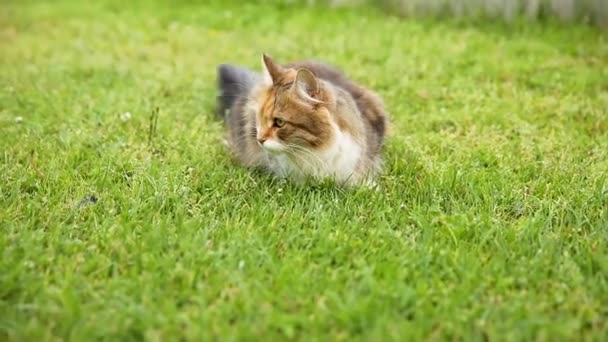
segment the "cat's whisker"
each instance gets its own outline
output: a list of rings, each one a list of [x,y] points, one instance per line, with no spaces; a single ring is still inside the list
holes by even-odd
[[[295,163],[300,169],[305,171],[303,173],[309,174],[311,176],[315,177],[317,176],[313,171],[311,175],[311,170],[313,170],[317,169],[317,165],[315,164],[310,160],[299,154],[295,151],[291,150],[293,151],[288,151],[288,152],[291,157],[292,158],[296,159]]]
[[[299,157],[302,162],[308,163],[309,166],[314,169],[319,167],[324,174],[329,170],[328,166],[321,158],[311,151],[304,147],[293,144],[288,144],[287,147],[289,152],[292,152],[292,155],[297,158]],[[318,165],[314,165],[312,161],[304,157],[311,156],[314,160],[318,162]],[[301,153],[305,155],[297,154]]]

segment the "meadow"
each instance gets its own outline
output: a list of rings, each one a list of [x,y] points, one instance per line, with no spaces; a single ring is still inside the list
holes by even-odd
[[[578,24],[475,21],[403,18],[389,15],[375,7],[332,8],[279,2],[200,1],[1,1],[0,9],[0,339],[9,341],[94,340],[257,340],[603,340],[608,334],[608,42],[605,30]],[[327,183],[300,187],[238,166],[222,144],[223,125],[214,117],[216,64],[232,62],[259,69],[262,51],[283,62],[314,57],[339,65],[350,77],[383,95],[393,122],[385,150],[386,170],[379,181],[383,190],[343,189]]]

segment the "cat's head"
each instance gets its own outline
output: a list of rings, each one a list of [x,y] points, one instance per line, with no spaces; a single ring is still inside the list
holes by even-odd
[[[295,69],[282,66],[274,62],[269,56],[264,54],[262,60],[264,72],[264,84],[257,96],[257,114],[256,121],[257,141],[266,150],[273,153],[285,153],[294,152],[299,149],[320,150],[327,146],[333,138],[334,130],[328,105],[331,100],[331,90],[308,69]]]

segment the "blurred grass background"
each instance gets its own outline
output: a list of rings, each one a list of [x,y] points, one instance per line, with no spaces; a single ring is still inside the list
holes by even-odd
[[[333,6],[376,5],[393,14],[401,16],[428,17],[458,17],[470,19],[477,18],[501,19],[509,23],[521,17],[531,20],[553,20],[565,23],[582,22],[604,27],[608,26],[608,0],[326,0]],[[312,4],[320,0],[306,0]]]

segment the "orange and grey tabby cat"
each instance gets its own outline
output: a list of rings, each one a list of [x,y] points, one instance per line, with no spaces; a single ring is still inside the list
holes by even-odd
[[[382,100],[377,94],[351,81],[335,68],[319,62],[305,61],[282,65],[275,62],[267,55],[262,55],[263,74],[258,74],[242,67],[224,64],[218,67],[218,80],[220,91],[218,99],[218,112],[224,119],[227,125],[229,146],[241,163],[248,167],[261,167],[280,177],[286,177],[300,182],[310,179],[332,178],[338,183],[348,185],[372,185],[382,166],[381,152],[387,126],[387,117]]]

